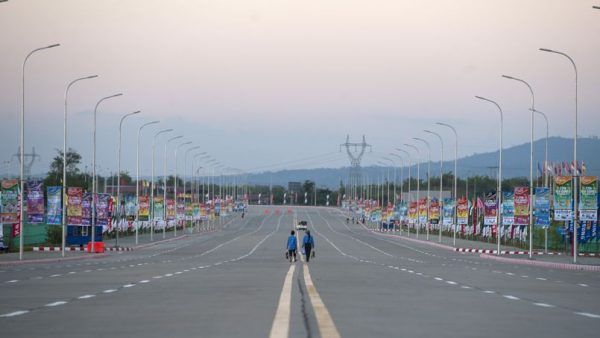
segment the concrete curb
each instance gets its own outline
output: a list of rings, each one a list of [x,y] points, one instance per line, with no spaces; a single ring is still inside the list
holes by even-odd
[[[21,260],[0,262],[0,266],[9,265],[21,265],[26,264],[45,263],[65,261],[79,260],[88,259],[92,259],[104,257],[108,254],[103,253],[101,254],[96,254],[92,256],[90,255],[85,255],[74,257],[47,258],[43,259]]]
[[[493,249],[487,249],[465,248],[455,248],[454,251],[458,252],[473,253],[496,254],[497,250]],[[505,250],[501,250],[500,253],[502,255],[528,255],[530,251],[523,251]],[[534,255],[546,255],[550,256],[555,255],[553,256],[563,255],[563,253],[557,252],[550,252],[546,253],[539,251],[535,251],[531,253]]]
[[[600,266],[587,265],[583,265],[564,263],[556,263],[550,262],[536,261],[521,259],[504,257],[500,257],[487,254],[481,254],[479,258],[493,260],[508,263],[525,265],[539,267],[543,267],[564,270],[577,271],[581,271],[600,272]]]

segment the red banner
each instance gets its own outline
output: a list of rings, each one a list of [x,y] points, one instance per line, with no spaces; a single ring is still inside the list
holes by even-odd
[[[514,225],[529,225],[529,211],[530,207],[529,194],[529,187],[515,187],[514,200]]]

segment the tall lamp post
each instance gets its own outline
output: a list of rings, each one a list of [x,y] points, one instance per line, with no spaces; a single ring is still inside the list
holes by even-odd
[[[393,176],[394,187],[393,190],[394,198],[393,200],[394,204],[394,208],[397,202],[396,186],[397,184],[397,167],[395,162],[391,159],[386,157],[383,157],[381,158],[392,163],[393,169],[394,167]],[[388,185],[388,196],[389,194],[389,183]]]
[[[452,130],[455,136],[455,144],[454,167],[454,187],[453,185],[454,191],[454,211],[453,242],[453,246],[456,247],[456,239],[457,217],[457,175],[458,177],[457,168],[457,161],[458,139],[458,135],[455,128],[448,124],[440,122],[435,123],[439,125],[444,126]]]
[[[415,137],[412,139],[423,142],[427,147],[428,151],[428,155],[427,184],[427,201],[426,205],[427,209],[426,234],[426,239],[429,240],[429,234],[430,220],[429,216],[430,208],[430,177],[431,151],[430,144],[425,140],[421,138],[417,138]]]
[[[177,208],[178,204],[177,189],[178,184],[177,180],[178,158],[178,150],[183,146],[189,145],[189,144],[193,143],[190,141],[179,144],[175,149],[175,162],[174,183],[174,196],[176,216],[174,231],[174,237],[176,237],[177,233]],[[185,193],[185,186],[184,188],[184,195]],[[185,181],[185,176],[184,178],[184,183]],[[185,196],[184,198],[184,203],[185,201]]]
[[[410,203],[412,202],[411,185],[412,176],[411,175],[411,165],[412,167],[411,157],[409,152],[403,149],[399,148],[395,148],[395,150],[402,153],[406,155],[408,160],[408,207],[410,207]],[[407,237],[409,237],[410,233],[410,225],[408,221],[407,223]]]
[[[19,156],[20,162],[20,182],[19,182],[21,198],[19,204],[20,204],[19,219],[19,260],[23,260],[24,232],[23,226],[24,224],[24,198],[25,194],[24,183],[24,139],[25,117],[25,68],[28,60],[31,55],[39,51],[60,46],[60,44],[54,44],[48,46],[35,49],[27,54],[22,65],[22,99],[20,125],[20,152]]]
[[[117,206],[118,210],[117,217],[116,238],[115,245],[117,248],[118,246],[119,233],[120,229],[121,214],[123,211],[124,201],[122,201],[120,193],[120,183],[121,161],[121,152],[122,130],[122,126],[123,122],[127,117],[141,113],[141,111],[136,111],[131,113],[126,114],[120,119],[119,128],[118,154],[118,159],[117,182]]]
[[[61,248],[62,256],[65,257],[65,235],[67,223],[66,221],[67,215],[66,211],[67,205],[65,195],[66,197],[67,183],[66,171],[67,163],[67,112],[68,96],[71,86],[80,81],[88,79],[92,79],[98,77],[98,75],[92,75],[90,76],[82,77],[74,80],[69,83],[66,88],[64,98],[65,98],[64,105],[64,115],[63,150],[63,165],[62,204],[62,237]]]
[[[394,153],[389,153],[390,156],[393,156],[399,159],[402,166],[401,168],[400,166],[400,202],[402,201],[403,189],[403,168],[405,165],[404,159],[399,155]],[[394,194],[396,194],[396,192],[394,189]]]
[[[96,215],[97,186],[96,171],[96,136],[97,114],[98,106],[104,101],[111,98],[118,97],[123,95],[122,93],[118,93],[110,96],[105,97],[99,100],[96,105],[94,110],[93,119],[93,163],[92,186],[92,222],[91,220],[92,229],[91,252],[95,254],[95,237]]]
[[[166,238],[166,228],[168,223],[167,210],[168,212],[167,205],[167,152],[167,148],[169,143],[175,140],[183,138],[183,135],[179,135],[171,138],[166,141],[164,145],[164,151],[163,174],[163,197],[164,209],[165,223],[163,229],[163,239]],[[176,223],[175,226],[176,229]],[[176,209],[176,204],[175,207]]]
[[[497,187],[497,197],[496,195],[497,203],[497,214],[496,212],[497,220],[497,250],[496,255],[500,255],[500,226],[504,226],[501,223],[501,214],[500,210],[502,189],[501,190],[502,174],[502,162],[503,140],[503,112],[499,104],[492,100],[479,96],[474,96],[478,99],[491,103],[497,107],[500,114],[500,134],[499,157],[499,167]],[[532,203],[532,201],[529,202]]]
[[[154,184],[155,170],[155,155],[156,141],[157,137],[161,134],[166,133],[173,131],[173,129],[165,129],[155,133],[153,140],[152,149],[152,155],[151,178],[151,215],[151,219],[150,226],[151,224],[150,240],[153,241],[154,227],[155,218],[154,209],[154,192],[155,188]],[[165,202],[163,200],[163,205]]]
[[[416,236],[418,239],[420,223],[419,210],[420,188],[420,153],[419,149],[415,146],[411,144],[403,144],[406,146],[414,150],[417,154],[416,160],[417,164],[417,223]]]
[[[570,61],[574,69],[575,79],[575,117],[573,152],[573,162],[575,167],[573,179],[574,193],[574,215],[573,213],[574,221],[573,250],[573,263],[577,263],[577,228],[579,224],[578,215],[578,178],[579,174],[577,168],[577,149],[578,115],[578,73],[576,65],[574,61],[570,56],[563,52],[545,48],[540,48],[540,51],[542,51],[562,55]],[[600,9],[600,6],[592,6],[596,9]]]
[[[136,148],[136,206],[135,229],[135,243],[137,247],[138,241],[139,217],[139,157],[140,137],[142,129],[150,125],[157,124],[161,121],[156,120],[156,121],[149,122],[142,125],[138,128]]]
[[[531,118],[530,149],[530,177],[529,212],[529,259],[533,259],[533,248],[532,244],[533,232],[533,146],[534,124],[535,98],[534,93],[531,86],[525,81],[521,79],[506,75],[502,75],[502,77],[520,82],[526,85],[530,91],[532,100],[531,109]]]
[[[544,182],[544,187],[548,189],[548,148],[549,126],[549,122],[546,114],[538,110],[534,110],[534,112],[539,114],[544,118],[546,125],[545,148],[545,156],[543,168]],[[547,254],[548,236],[548,227],[544,227],[544,253]]]
[[[443,157],[444,150],[444,146],[442,137],[438,133],[428,130],[424,130],[424,132],[437,136],[440,141],[441,146],[440,159],[440,176],[439,199],[438,203],[439,207],[439,215],[440,219],[438,220],[439,230],[439,243],[441,243],[442,239],[443,207],[442,193],[443,177],[443,165],[444,155]]]

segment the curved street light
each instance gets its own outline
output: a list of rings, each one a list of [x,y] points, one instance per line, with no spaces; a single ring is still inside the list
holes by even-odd
[[[137,132],[136,155],[136,205],[135,228],[135,244],[138,245],[138,240],[139,218],[139,153],[140,139],[141,131],[147,126],[160,123],[160,121],[156,120],[144,124],[139,127]]]
[[[503,112],[499,104],[492,100],[479,96],[475,96],[475,98],[494,104],[498,108],[500,115],[500,135],[499,158],[499,167],[497,187],[497,192],[496,201],[498,210],[496,215],[497,217],[497,250],[496,255],[500,255],[500,236],[499,227],[502,226],[501,221],[501,214],[500,209],[501,201],[501,197],[502,189],[501,191],[502,173],[502,162],[503,140]]]
[[[418,205],[419,205],[420,193],[420,153],[419,149],[415,146],[411,144],[403,144],[406,146],[416,151],[417,155],[416,159],[417,165],[417,218],[416,235],[418,239],[420,223]]]
[[[426,213],[427,217],[426,226],[426,240],[429,240],[429,234],[430,220],[429,216],[430,208],[430,176],[431,152],[431,148],[429,142],[421,138],[413,137],[413,139],[419,141],[423,143],[427,146],[428,151],[427,180],[427,201],[426,206],[427,208]]]
[[[155,166],[155,155],[156,139],[160,134],[167,133],[173,131],[173,129],[165,129],[155,133],[153,140],[152,149],[152,154],[151,177],[151,202],[150,200],[151,208],[151,221],[150,223],[151,227],[150,236],[150,240],[153,241],[154,227],[155,220],[154,207],[154,194],[155,186],[154,188]],[[162,202],[165,203],[165,201]]]
[[[458,177],[457,168],[457,161],[458,139],[458,135],[456,129],[450,125],[445,123],[440,122],[436,122],[437,125],[444,126],[452,130],[455,136],[455,145],[454,168],[454,206],[454,211],[453,242],[453,246],[456,247],[456,239],[457,217],[457,199],[458,201],[457,192],[457,175]]]
[[[166,141],[164,145],[164,150],[163,173],[163,193],[164,211],[165,223],[163,229],[163,239],[166,238],[166,228],[168,223],[167,212],[168,211],[167,206],[167,176],[168,178],[167,171],[167,148],[169,143],[175,140],[183,138],[183,135],[179,135],[171,138]],[[175,209],[176,211],[176,204]],[[176,229],[176,223],[175,226]]]
[[[19,233],[19,260],[23,260],[24,232],[23,228],[24,224],[24,183],[24,140],[25,118],[25,68],[28,60],[31,55],[39,51],[60,46],[60,44],[53,44],[51,45],[35,49],[28,53],[23,62],[22,67],[22,100],[21,105],[20,128],[20,150],[19,154],[20,164],[20,179],[19,184],[21,195],[20,203]]]
[[[573,186],[577,188],[577,184],[579,174],[577,168],[577,143],[578,121],[578,73],[576,65],[574,61],[570,56],[563,52],[545,48],[540,48],[540,51],[542,51],[561,55],[567,58],[571,63],[574,69],[575,79],[575,122],[574,131],[573,154],[573,162],[575,166],[574,174],[573,179]],[[573,249],[573,263],[577,263],[577,242],[576,237],[578,222],[578,196],[574,188],[574,196],[573,200],[574,212],[573,216],[574,218],[574,224]],[[596,9],[600,9],[597,5],[592,7]]]
[[[178,156],[178,151],[180,147],[188,145],[193,143],[190,141],[179,144],[175,149],[175,162],[174,183],[174,196],[176,216],[174,231],[174,237],[176,237],[177,233],[177,208],[178,204],[177,189],[178,181],[177,183]],[[184,178],[184,185],[185,183],[185,176]],[[185,188],[184,190],[184,195],[185,193]],[[184,196],[184,200],[185,202],[185,198]]]
[[[525,81],[521,79],[506,75],[502,75],[502,77],[520,82],[526,85],[530,91],[532,100],[531,109],[531,118],[530,149],[530,180],[529,203],[529,259],[533,259],[533,249],[532,245],[533,231],[533,146],[534,124],[535,98],[534,93],[531,86]]]
[[[438,242],[441,243],[442,241],[443,209],[442,189],[443,181],[443,174],[444,146],[442,137],[438,133],[428,130],[422,130],[425,132],[437,136],[440,141],[441,146],[440,169],[440,176],[439,199],[438,203],[439,209],[439,218],[438,222],[439,228],[439,238]]]
[[[92,76],[81,77],[74,80],[69,83],[66,88],[64,98],[64,118],[63,141],[63,177],[62,192],[62,196],[66,196],[67,184],[66,168],[67,158],[67,114],[68,96],[71,86],[80,81],[88,79],[92,79],[98,77],[98,75],[90,75]],[[66,209],[67,207],[66,198],[62,197],[62,229],[61,252],[63,258],[65,255],[65,239],[67,222],[66,221],[67,216]]]

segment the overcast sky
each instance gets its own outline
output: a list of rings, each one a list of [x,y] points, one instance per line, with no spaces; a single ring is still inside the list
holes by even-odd
[[[124,96],[101,104],[98,115],[98,163],[102,174],[116,171],[117,132],[120,116],[139,109],[144,113],[124,121],[122,169],[135,173],[135,142],[138,125],[157,119],[162,123],[142,132],[141,174],[150,175],[150,147],[154,133],[161,128],[174,128],[173,136],[182,135],[225,165],[253,172],[286,168],[317,167],[338,167],[348,165],[347,156],[338,148],[349,133],[351,142],[360,142],[363,133],[374,150],[365,156],[364,165],[376,163],[382,155],[418,136],[432,140],[433,159],[438,158],[438,142],[420,131],[433,128],[441,133],[448,144],[446,158],[453,158],[452,134],[435,126],[437,120],[455,125],[460,135],[459,156],[497,150],[499,115],[493,106],[473,99],[475,94],[498,100],[505,112],[505,147],[530,141],[529,92],[523,84],[501,78],[501,73],[523,78],[531,84],[536,96],[536,108],[549,115],[551,135],[572,137],[574,125],[574,73],[571,65],[565,57],[538,51],[541,46],[567,52],[577,63],[579,71],[579,135],[587,136],[600,134],[600,10],[591,9],[600,1],[570,0],[470,0],[425,1],[341,0],[304,1],[296,0],[102,0],[11,0],[0,4],[0,157],[4,163],[16,153],[19,142],[22,61],[30,50],[57,42],[61,47],[37,53],[29,59],[26,72],[26,151],[34,147],[42,159],[34,164],[33,173],[45,172],[57,148],[62,148],[64,91],[68,82],[84,75],[99,74],[99,78],[80,82],[72,88],[69,101],[69,144],[83,155],[83,162],[89,166],[92,152],[92,110],[99,98],[123,91]],[[157,166],[162,170],[164,137],[158,137]],[[542,138],[546,126],[536,117],[536,138]],[[11,171],[19,172],[16,157]]]

